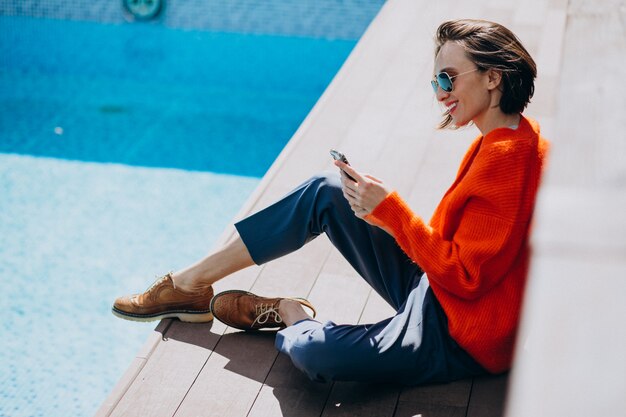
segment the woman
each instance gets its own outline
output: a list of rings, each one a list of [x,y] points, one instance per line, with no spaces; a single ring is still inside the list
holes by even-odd
[[[471,19],[444,22],[437,30],[433,86],[437,100],[446,107],[441,127],[460,127],[473,123],[482,132],[465,154],[455,181],[445,195],[428,224],[414,212],[388,184],[338,161],[334,162],[344,174],[314,177],[274,204],[236,224],[238,235],[223,247],[189,268],[164,276],[143,294],[116,299],[113,312],[120,317],[137,320],[177,317],[186,321],[207,321],[214,317],[238,329],[282,328],[276,336],[276,348],[290,357],[295,365],[314,380],[394,381],[410,385],[450,380],[486,373],[500,373],[510,368],[529,256],[528,245],[529,227],[547,145],[536,122],[521,115],[533,94],[536,64],[512,32],[499,24]],[[213,296],[212,283],[250,265],[264,263],[293,251],[323,232],[365,280],[397,311],[393,317],[372,325],[339,325],[314,321],[302,307],[312,307],[305,299],[265,298],[243,291],[229,291]]]

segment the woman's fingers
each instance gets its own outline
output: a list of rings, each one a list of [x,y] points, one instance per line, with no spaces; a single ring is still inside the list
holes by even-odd
[[[340,161],[335,161],[335,165],[354,178],[356,182],[350,179],[345,175],[341,175],[342,191],[352,210],[358,218],[363,218],[369,214],[390,192],[385,186],[383,181],[370,175],[360,173],[350,166]]]
[[[352,209],[357,205],[355,198],[345,192],[345,190],[344,189],[343,195]]]
[[[360,200],[359,202],[358,196],[353,195],[353,194],[344,188],[343,190],[343,194],[344,198],[346,198],[351,209],[355,214],[357,217],[361,217],[365,215],[366,214],[366,210],[360,205]]]
[[[345,194],[347,194],[351,197],[356,199],[357,197],[358,199],[358,186],[356,183],[349,179],[342,176],[341,183],[342,181],[342,188]]]
[[[335,160],[334,163],[337,166],[357,181],[355,182],[362,182],[364,179],[362,175],[357,171],[349,165],[339,160]]]
[[[363,208],[357,205],[351,205],[351,208],[354,213],[356,217],[363,218],[367,213],[367,211]]]
[[[377,178],[370,175],[365,175],[365,177],[377,183],[382,184],[383,181]]]

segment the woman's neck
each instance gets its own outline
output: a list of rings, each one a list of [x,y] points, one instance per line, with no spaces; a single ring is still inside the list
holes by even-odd
[[[474,123],[480,131],[483,136],[485,136],[490,132],[498,128],[515,126],[519,125],[521,117],[520,113],[510,114],[505,114],[498,108],[490,114],[485,114],[482,120],[474,120]]]

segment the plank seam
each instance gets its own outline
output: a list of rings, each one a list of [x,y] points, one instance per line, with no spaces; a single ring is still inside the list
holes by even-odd
[[[275,358],[258,390],[257,394],[251,404],[246,416],[250,415],[262,390],[266,386],[266,382],[277,360],[280,353],[276,352]],[[316,274],[316,277],[311,287],[307,293],[307,297],[310,297],[311,292],[315,285],[324,266],[328,260],[331,254],[332,248],[333,247],[329,247],[326,255],[324,259],[320,264],[320,266]],[[258,278],[260,274],[258,274],[257,277]]]
[[[465,417],[468,417],[469,415],[471,399],[472,397],[475,379],[476,378],[472,378],[472,382],[470,388],[469,394],[467,400],[467,402],[465,408]]]
[[[397,390],[397,395],[394,408],[392,413],[392,417],[395,417],[396,414],[398,409],[401,395],[404,389],[403,387],[402,387]]]
[[[328,404],[331,396],[333,392],[335,384],[334,380],[331,384],[330,388],[329,388],[327,396],[324,402],[324,405],[320,413],[320,417],[322,417],[324,414]]]
[[[359,68],[359,63],[368,50],[363,50],[362,40],[370,36],[375,29],[375,23],[383,15],[389,13],[390,6],[386,2],[371,23],[333,79],[314,106],[263,177],[259,185],[242,207],[238,214],[234,217],[234,221],[244,218],[247,214],[251,213],[255,206],[274,179],[278,177],[285,162],[303,140],[325,107],[325,103],[338,94],[345,83],[351,68]],[[235,232],[231,229],[224,232],[218,240],[217,244],[227,241]],[[378,81],[387,69],[383,65],[378,72],[370,79]],[[367,101],[373,90],[370,90],[368,94],[362,98],[363,104]],[[359,112],[353,115],[353,120],[357,119]]]
[[[263,387],[267,386],[266,382],[277,360],[280,353],[276,352],[275,358],[266,375],[259,389],[255,398],[252,402],[250,407],[245,416],[249,416],[252,411],[257,400],[263,388]],[[307,297],[309,297],[316,282],[324,266],[328,260],[332,250],[331,246],[327,251],[324,261],[319,264],[321,265],[316,274],[316,278],[311,286],[311,287],[307,293]],[[257,280],[260,276],[260,272],[257,276]],[[256,283],[256,278],[255,280],[252,286]]]
[[[166,320],[168,321],[160,339],[153,345],[145,356],[145,357],[136,356],[135,358],[141,360],[141,365],[137,367],[137,369],[132,379],[126,386],[122,392],[116,398],[113,403],[105,413],[104,416],[109,417],[115,410],[128,391],[130,387],[134,384],[137,378],[145,367],[149,359],[153,353],[162,342],[166,340],[166,336],[167,332],[171,326],[173,321],[172,319],[164,319],[160,321],[156,328],[158,328],[161,323]]]
[[[273,368],[277,361],[279,353],[277,352],[272,363],[259,389],[246,414],[246,417],[248,417],[252,411],[260,394],[262,390],[266,385],[267,378],[268,378]]]
[[[225,331],[229,327],[226,327],[224,331],[214,346],[210,351],[206,359],[203,364],[198,371],[194,379],[189,386],[185,394],[181,399],[172,416],[175,417],[179,410],[182,405],[189,394],[195,383],[205,367],[213,353],[215,352],[223,336]]]
[[[374,290],[370,287],[369,291],[358,318],[357,323],[363,324],[365,323],[361,323],[362,318],[369,301]]]

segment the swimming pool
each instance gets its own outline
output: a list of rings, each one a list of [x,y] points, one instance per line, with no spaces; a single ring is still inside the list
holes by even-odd
[[[155,324],[139,324],[114,319],[109,310],[115,296],[145,289],[156,275],[182,267],[204,255],[241,206],[348,55],[356,41],[173,29],[157,25],[117,24],[0,16],[0,204],[0,272],[4,286],[0,294],[2,345],[0,352],[0,416],[49,416],[92,415],[125,370]]]
[[[0,151],[96,162],[115,162],[133,165],[180,168],[261,177],[317,99],[353,46],[354,41],[245,34],[173,30],[151,25],[105,25],[86,22],[35,19],[20,17],[0,17],[2,87],[0,91],[0,136]]]

